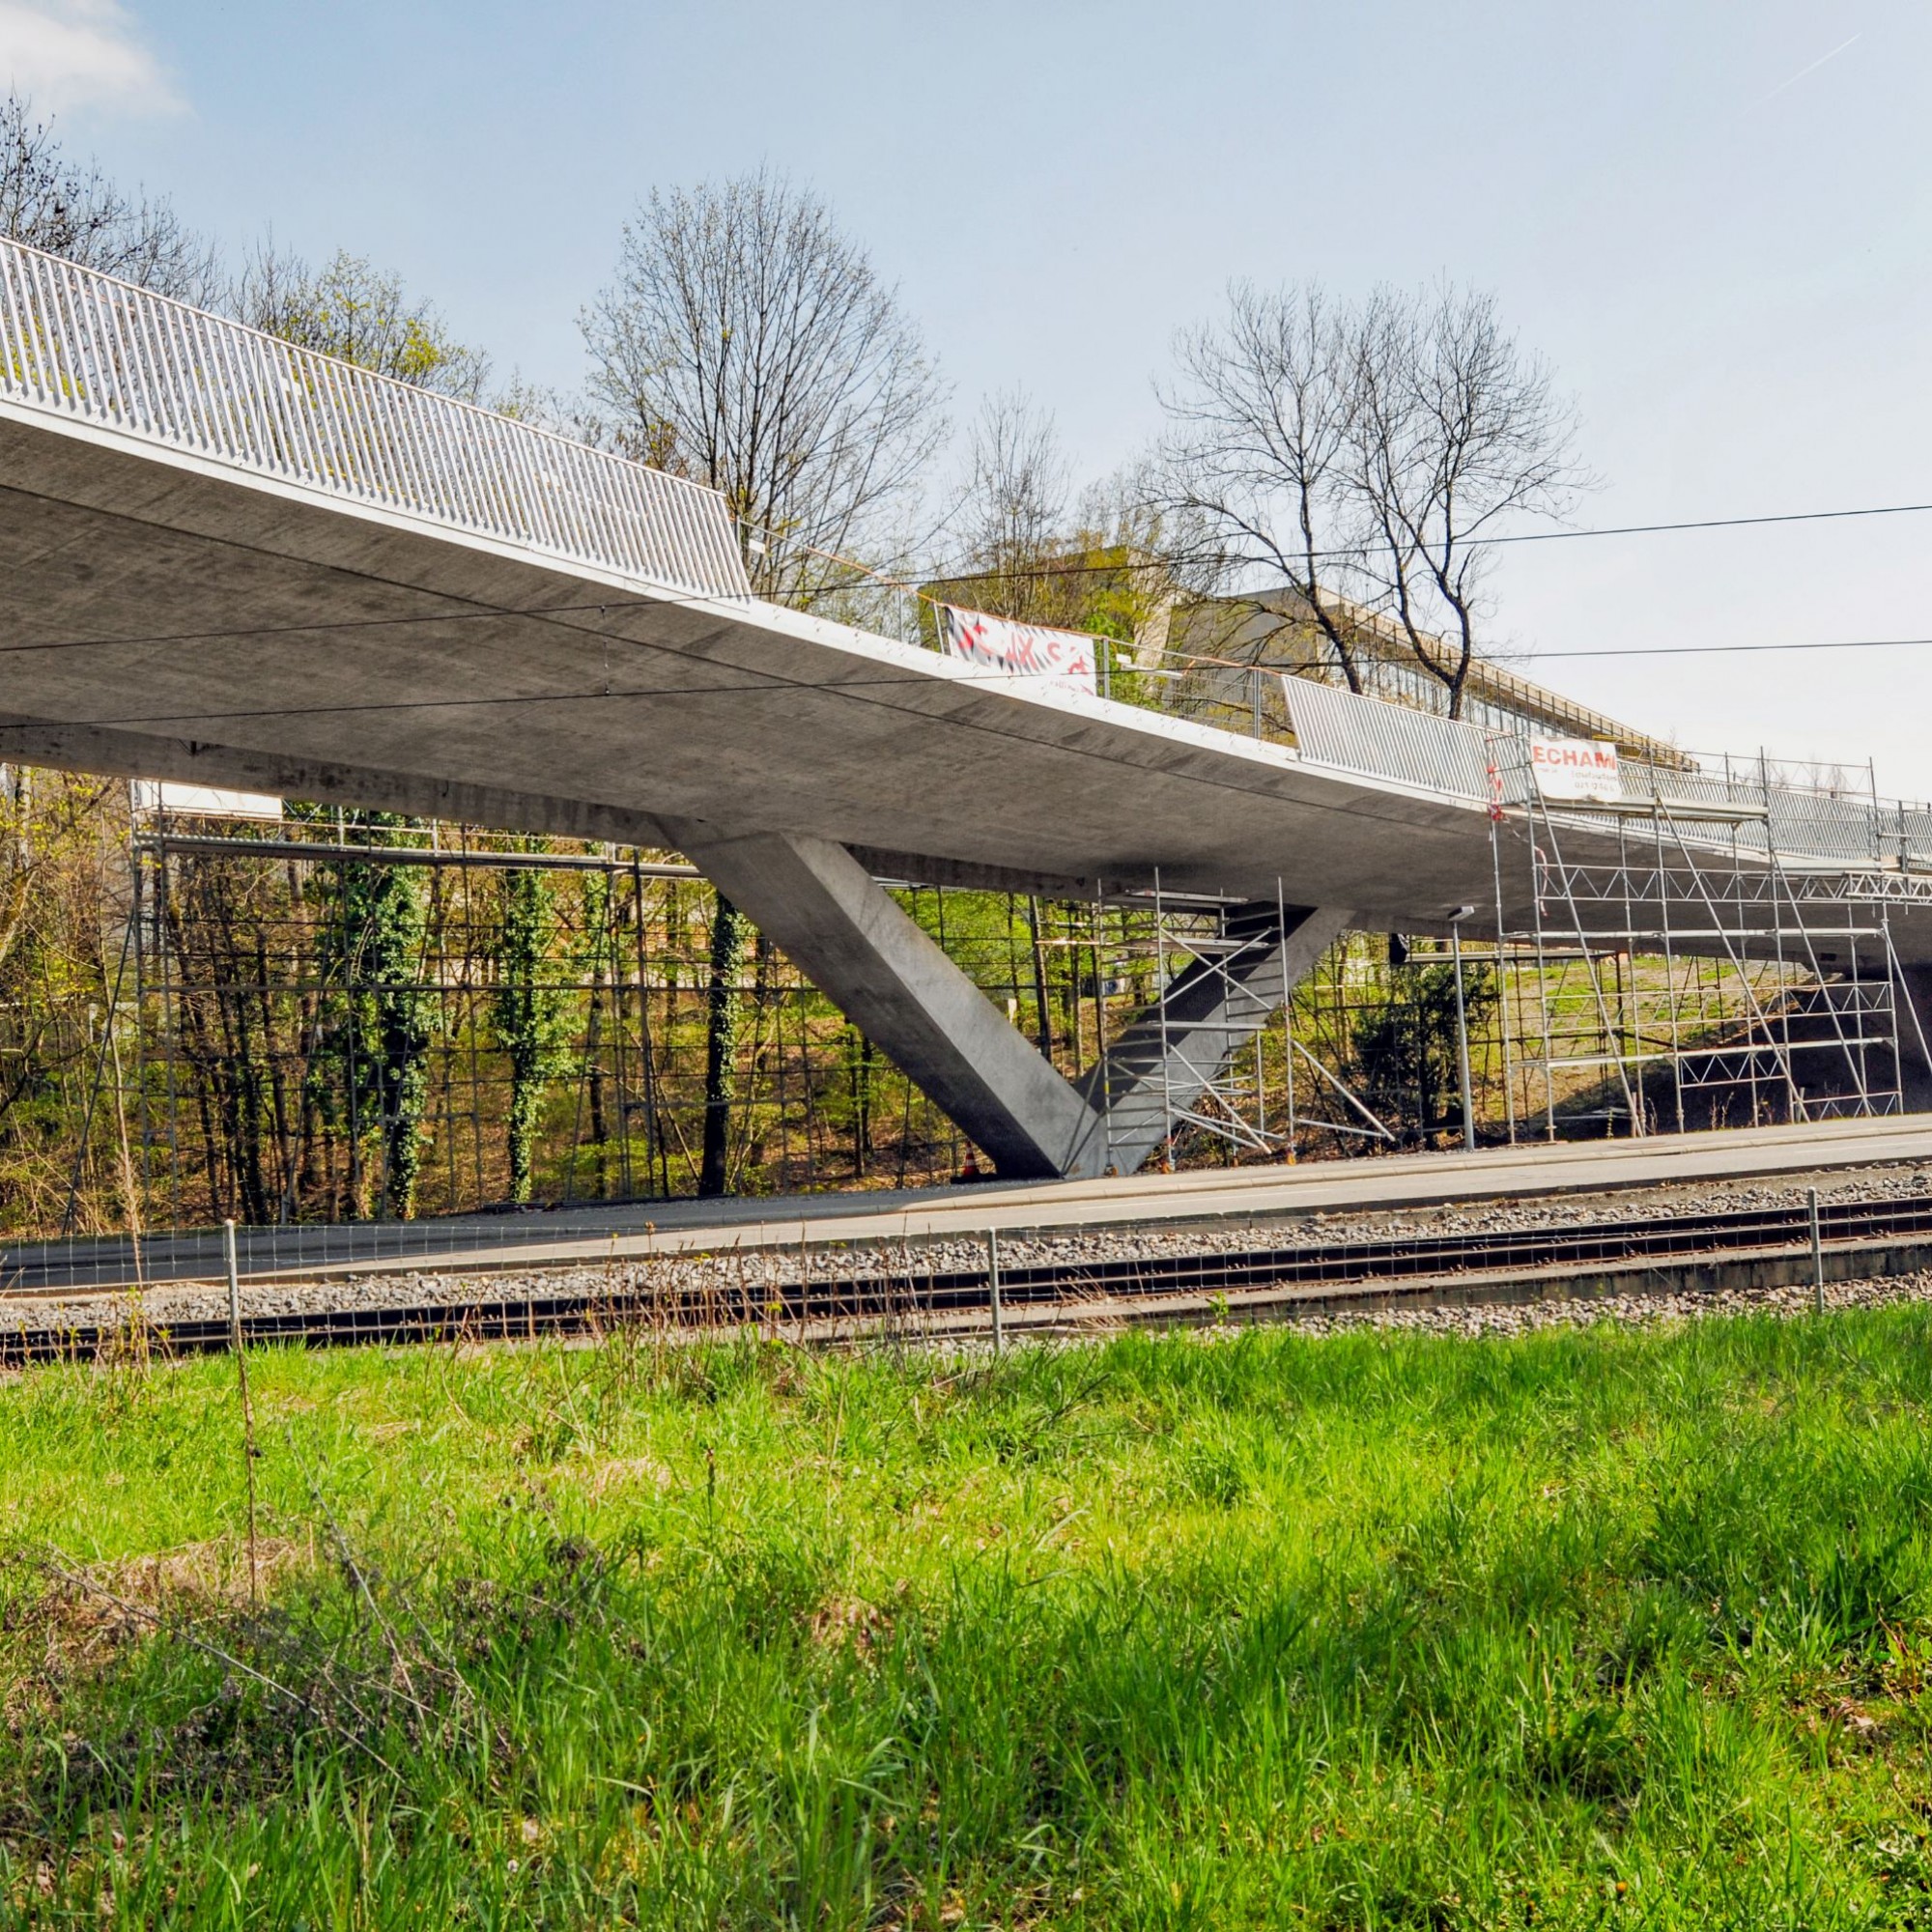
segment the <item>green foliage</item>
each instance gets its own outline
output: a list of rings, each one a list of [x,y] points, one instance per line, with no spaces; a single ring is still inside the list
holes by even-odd
[[[323,927],[319,960],[323,979],[326,1050],[310,1066],[310,1083],[326,1116],[383,1157],[378,1208],[405,1218],[412,1211],[420,1168],[429,1056],[438,1019],[436,1003],[423,981],[428,899],[422,874],[412,868],[343,863],[327,868],[334,882]],[[402,823],[391,814],[358,814],[358,821],[377,833]]]
[[[253,1357],[267,1601],[248,1608],[241,1457],[226,1365],[42,1371],[0,1387],[0,1923],[130,1926],[840,1926],[1914,1927],[1932,1918],[1932,1310],[1904,1306],[1808,1321],[1712,1321],[1674,1331],[1552,1331],[1517,1341],[1253,1332],[1234,1341],[1139,1337],[977,1363],[910,1354],[811,1359],[771,1344],[688,1349],[622,1335],[595,1349]]]
[[[113,849],[124,793],[110,781],[0,765],[0,1228],[58,1226],[67,1209],[78,1124],[86,1116],[90,1065],[98,1063],[115,980],[116,957],[103,952],[108,895],[122,883]],[[98,1108],[89,1148],[97,1173],[114,1173],[108,1142],[115,1124]]]
[[[570,1003],[557,979],[554,955],[558,928],[552,882],[541,869],[519,869],[502,874],[493,1014],[497,1039],[510,1061],[511,1078],[507,1129],[511,1199],[521,1204],[530,1199],[533,1155],[547,1086],[569,1065]]]
[[[724,1194],[728,1187],[729,1110],[736,1089],[736,1071],[743,1005],[742,979],[752,932],[748,919],[722,893],[717,895],[711,926],[705,1054],[703,1148],[697,1192],[709,1198]]]
[[[1424,1137],[1453,1121],[1461,1126],[1455,968],[1448,960],[1412,960],[1387,966],[1378,983],[1379,999],[1363,1003],[1354,1014],[1350,1045],[1360,1091],[1372,1109],[1386,1122],[1416,1121]],[[1467,1030],[1475,1037],[1485,1030],[1499,999],[1493,968],[1470,962],[1463,969]]]
[[[295,257],[263,250],[245,266],[231,301],[245,323],[300,347],[340,358],[419,387],[476,401],[489,372],[486,356],[452,340],[435,308],[407,297],[399,276],[378,270],[365,258],[340,250],[319,269]]]

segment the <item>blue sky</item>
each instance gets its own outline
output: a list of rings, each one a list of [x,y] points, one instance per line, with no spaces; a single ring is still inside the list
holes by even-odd
[[[1597,525],[1932,500],[1932,13],[1921,5],[1630,0],[1615,10],[1488,4],[1173,4],[653,5],[162,0],[0,0],[0,62],[114,173],[170,192],[187,216],[238,246],[266,231],[308,253],[346,245],[398,270],[506,373],[571,387],[583,373],[575,313],[610,271],[625,212],[648,188],[774,163],[817,185],[903,290],[969,412],[987,390],[1020,384],[1053,411],[1079,469],[1098,474],[1125,460],[1157,424],[1150,384],[1177,327],[1214,312],[1228,278],[1320,278],[1340,292],[1447,275],[1489,287],[1580,404],[1583,455],[1605,482],[1581,517]],[[1497,579],[1496,640],[1548,653],[1723,641],[1932,636],[1932,515],[1788,529],[1537,546],[1511,554]],[[1877,763],[1886,788],[1932,796],[1932,645],[1919,650],[1748,657],[1539,659],[1531,672],[1685,744]]]

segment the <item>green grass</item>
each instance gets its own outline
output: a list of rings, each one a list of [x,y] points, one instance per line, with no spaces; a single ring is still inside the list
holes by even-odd
[[[1932,1313],[1905,1307],[1808,1321],[1709,1321],[1677,1331],[1548,1331],[1517,1341],[1257,1332],[1233,1341],[1138,1338],[969,1366],[922,1358],[810,1359],[767,1343],[687,1354],[616,1340],[590,1350],[254,1355],[265,1602],[248,1606],[243,1474],[231,1364],[38,1372],[0,1388],[0,1923],[240,1927],[591,1926],[1931,1925]]]

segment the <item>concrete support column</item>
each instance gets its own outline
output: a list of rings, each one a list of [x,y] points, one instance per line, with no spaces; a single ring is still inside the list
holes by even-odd
[[[1103,1114],[1111,1164],[1122,1174],[1136,1172],[1159,1148],[1173,1120],[1196,1105],[1235,1048],[1252,1041],[1350,922],[1350,914],[1334,908],[1285,908],[1264,902],[1231,908],[1224,918],[1222,938],[1213,953],[1197,957],[1129,1027],[1100,1066],[1086,1076],[1080,1087],[1089,1104]]]
[[[682,822],[668,828],[679,848],[990,1156],[1001,1176],[1018,1178],[1087,1177],[1104,1172],[1106,1151],[1101,1120],[1077,1091],[1023,1037],[841,845],[820,838],[778,832],[736,837]]]

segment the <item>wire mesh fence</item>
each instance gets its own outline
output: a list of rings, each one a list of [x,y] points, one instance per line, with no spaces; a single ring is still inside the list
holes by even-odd
[[[890,1239],[587,1263],[553,1274],[405,1278],[379,1293],[347,1294],[327,1281],[246,1301],[239,1325],[243,1346],[464,1345],[583,1337],[632,1347],[730,1335],[796,1345],[912,1343],[998,1348],[1003,1336],[1160,1321],[1185,1322],[1320,1318],[1403,1301],[1471,1303],[1543,1293],[1554,1267],[1574,1294],[1647,1293],[1672,1283],[1660,1270],[1688,1269],[1676,1286],[1717,1288],[1722,1262],[1736,1256],[1758,1287],[1819,1273],[1813,1228],[1837,1279],[1920,1270],[1932,1260],[1932,1200],[1907,1189],[1889,1196],[1757,1202],[1747,1207],[1527,1226],[1338,1236],[1261,1219],[1241,1229],[1171,1227],[1161,1240],[1070,1252],[1063,1234],[1018,1228],[931,1240]],[[135,1293],[20,1305],[0,1302],[0,1366],[65,1359],[178,1357],[228,1349],[239,1326],[218,1291],[196,1297],[151,1283]]]

